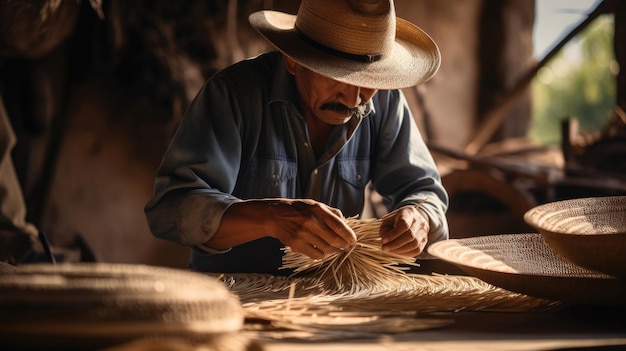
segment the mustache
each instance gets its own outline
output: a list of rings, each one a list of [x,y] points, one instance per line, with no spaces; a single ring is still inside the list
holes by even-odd
[[[329,110],[327,111],[332,111],[340,113],[349,113],[349,115],[354,116],[364,115],[366,110],[366,103],[364,102],[360,103],[358,106],[351,108],[348,107],[343,104],[335,102],[324,103],[319,109],[323,111]]]

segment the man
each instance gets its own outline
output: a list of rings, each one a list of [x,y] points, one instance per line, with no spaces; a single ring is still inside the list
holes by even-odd
[[[387,216],[380,232],[382,249],[414,257],[425,253],[426,244],[448,238],[448,229],[445,214],[448,198],[432,158],[419,133],[400,88],[421,83],[431,78],[439,68],[440,58],[436,44],[416,26],[395,17],[393,1],[302,0],[297,16],[273,11],[260,11],[249,16],[251,25],[279,50],[234,64],[210,78],[191,104],[164,156],[156,181],[154,197],[148,202],[145,209],[149,225],[155,236],[193,247],[190,267],[195,270],[215,272],[249,272],[283,274],[281,248],[285,246],[314,258],[320,258],[331,252],[348,248],[356,242],[355,234],[345,223],[345,218],[362,214],[366,186],[370,181],[394,215]]]

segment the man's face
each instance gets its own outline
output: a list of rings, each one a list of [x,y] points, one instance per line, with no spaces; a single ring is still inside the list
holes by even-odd
[[[333,125],[338,125],[346,123],[357,110],[363,111],[365,105],[377,91],[376,89],[362,88],[337,81],[314,72],[296,63],[292,60],[286,57],[287,68],[294,77],[300,98],[301,107],[305,116],[314,116],[325,123]]]

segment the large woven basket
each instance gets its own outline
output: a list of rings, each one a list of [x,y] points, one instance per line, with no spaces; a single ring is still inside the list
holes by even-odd
[[[529,210],[524,216],[525,221],[536,229],[544,237],[546,241],[560,256],[573,263],[586,268],[613,275],[626,278],[626,196],[610,196],[604,197],[581,198],[554,202],[540,205]]]
[[[512,291],[533,296],[579,305],[595,305],[626,306],[626,280],[620,279],[578,266],[564,259],[555,253],[540,234],[532,233],[530,234],[511,234],[489,235],[460,239],[452,239],[436,243],[429,247],[429,253],[437,257],[454,264],[468,273],[496,286]]]

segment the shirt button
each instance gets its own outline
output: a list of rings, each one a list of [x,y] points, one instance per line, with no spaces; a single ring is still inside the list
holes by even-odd
[[[306,142],[304,142],[304,147],[308,148],[309,146],[310,145]]]
[[[319,172],[316,168],[313,172],[314,175],[317,175]]]
[[[359,173],[356,177],[357,180],[360,181],[361,181],[362,177]]]
[[[273,173],[272,176],[272,180],[276,181],[278,178],[277,174],[275,173]]]

